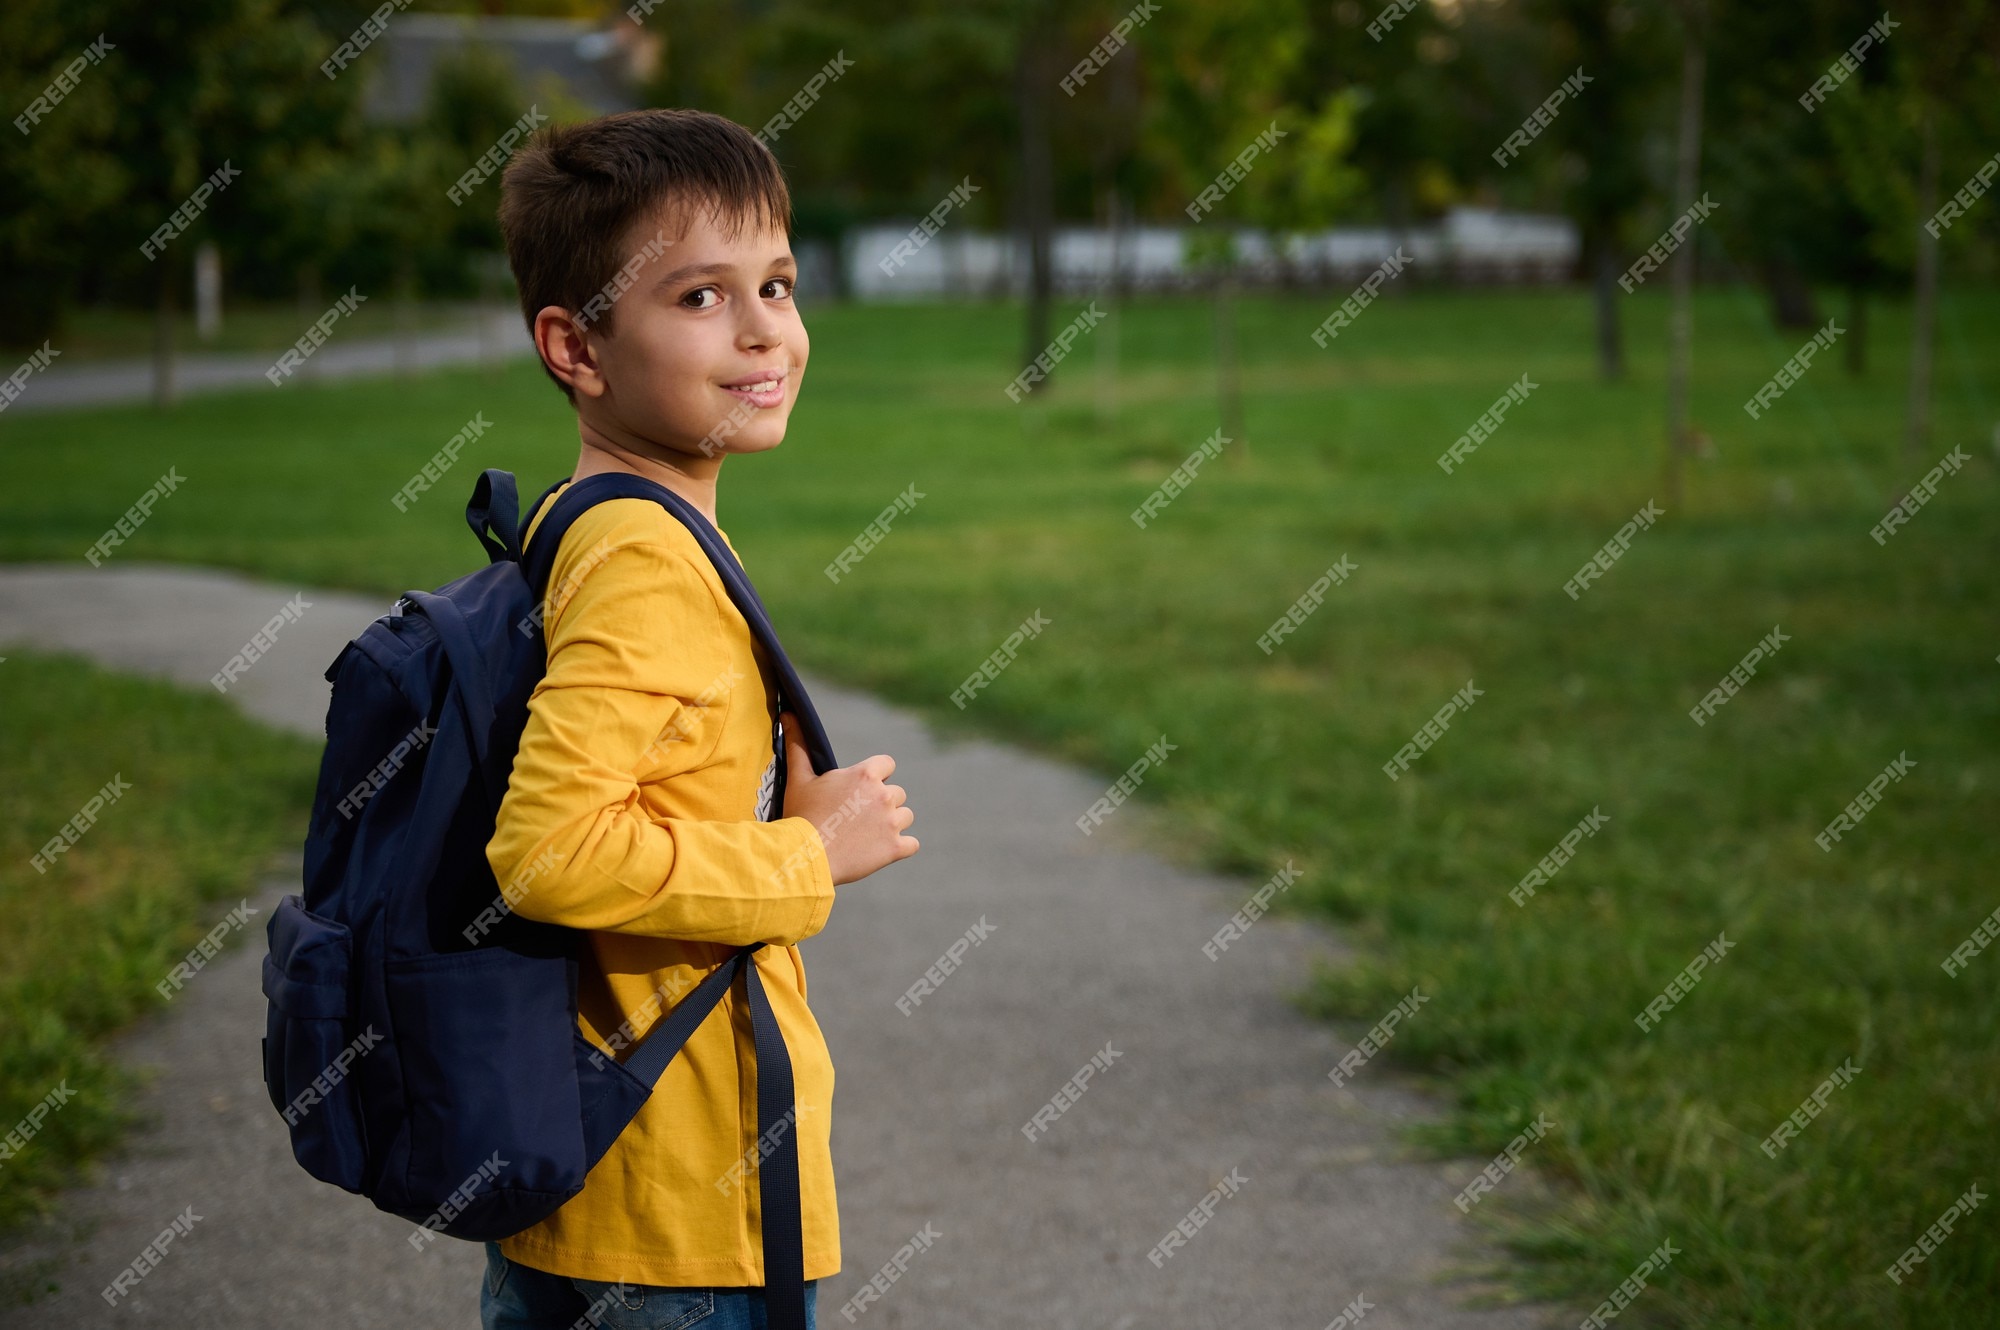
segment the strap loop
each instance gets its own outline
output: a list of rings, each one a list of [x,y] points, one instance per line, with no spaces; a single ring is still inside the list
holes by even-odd
[[[481,474],[466,508],[466,521],[488,551],[490,561],[497,562],[504,558],[518,562],[521,556],[518,495],[515,478],[509,471],[489,467]]]

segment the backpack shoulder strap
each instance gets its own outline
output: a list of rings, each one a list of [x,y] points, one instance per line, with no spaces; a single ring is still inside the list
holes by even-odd
[[[815,771],[822,773],[837,766],[826,732],[748,576],[717,531],[691,503],[655,481],[625,472],[604,472],[571,483],[553,503],[523,553],[521,563],[536,604],[542,604],[560,542],[573,522],[588,508],[612,498],[631,497],[653,499],[691,531],[720,577],[732,600],[770,656],[779,678],[782,703],[800,719],[805,743]],[[531,509],[530,520],[554,491],[554,486]]]
[[[751,1018],[756,1057],[759,1141],[771,1143],[756,1170],[763,1220],[760,1226],[772,1330],[804,1330],[803,1244],[796,1131],[785,1129],[796,1108],[793,1070],[784,1039],[753,959],[761,943],[739,949],[709,975],[640,1041],[623,1066],[648,1086],[656,1085],[664,1070],[734,982],[743,981]],[[571,484],[556,501],[525,550],[522,562],[536,605],[541,605],[561,539],[582,511],[615,496],[654,499],[691,531],[719,574],[731,598],[769,654],[779,674],[782,701],[799,717],[814,770],[824,772],[837,765],[822,725],[745,571],[711,524],[686,500],[654,481],[627,473],[600,473]]]
[[[526,543],[527,536],[536,516],[563,484],[567,483],[568,477],[551,484],[520,517],[518,529],[522,546]],[[524,558],[525,553],[524,549],[517,552]]]

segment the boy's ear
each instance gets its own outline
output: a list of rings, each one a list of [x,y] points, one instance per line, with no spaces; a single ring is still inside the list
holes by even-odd
[[[603,395],[606,385],[584,331],[569,312],[558,306],[543,307],[536,316],[533,331],[534,340],[541,358],[555,376],[575,392],[592,397]]]

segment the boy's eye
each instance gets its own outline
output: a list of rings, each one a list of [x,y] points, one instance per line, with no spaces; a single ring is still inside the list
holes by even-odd
[[[719,287],[709,286],[694,290],[683,296],[680,303],[687,307],[699,309],[712,309],[722,299]],[[793,279],[785,276],[767,279],[759,293],[769,298],[780,299],[790,298],[793,288]],[[770,290],[774,286],[781,288],[775,294]]]

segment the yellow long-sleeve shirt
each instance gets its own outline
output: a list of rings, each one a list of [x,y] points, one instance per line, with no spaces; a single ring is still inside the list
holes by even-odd
[[[833,1276],[841,1266],[829,1129],[834,1073],[821,1031],[807,1006],[807,980],[797,943],[825,926],[835,894],[820,833],[802,816],[771,819],[776,688],[767,656],[691,532],[651,500],[617,497],[586,510],[561,541],[544,606],[549,668],[529,699],[529,715],[486,857],[520,916],[586,930],[579,990],[580,1028],[618,1058],[735,948],[765,941],[753,957],[790,1054],[794,1074],[805,1279]],[[546,1220],[500,1242],[508,1258],[558,1275],[662,1285],[763,1285],[754,1045],[750,1015],[735,984],[668,1067],[646,1104],[587,1178],[584,1189]]]

